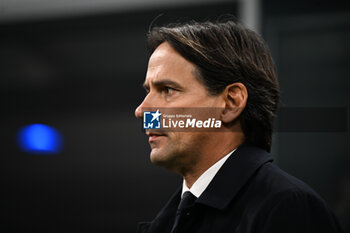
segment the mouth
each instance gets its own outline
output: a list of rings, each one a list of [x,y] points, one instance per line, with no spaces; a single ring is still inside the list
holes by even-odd
[[[149,138],[149,143],[151,143],[162,137],[168,136],[165,133],[157,132],[146,131],[146,134]]]

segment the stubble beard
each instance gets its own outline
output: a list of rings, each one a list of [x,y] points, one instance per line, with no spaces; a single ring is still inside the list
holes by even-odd
[[[201,158],[203,146],[203,139],[199,133],[197,137],[190,137],[190,140],[181,140],[187,135],[172,135],[173,137],[166,138],[166,141],[158,142],[151,146],[152,149],[150,155],[151,162],[156,165],[163,167],[174,172],[182,175],[188,172],[193,169]]]

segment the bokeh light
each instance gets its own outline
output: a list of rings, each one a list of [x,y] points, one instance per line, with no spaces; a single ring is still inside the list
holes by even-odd
[[[42,124],[32,124],[22,128],[18,131],[18,135],[17,140],[19,148],[24,152],[32,154],[49,155],[59,154],[62,150],[63,142],[63,138],[60,132],[56,129],[50,126]]]

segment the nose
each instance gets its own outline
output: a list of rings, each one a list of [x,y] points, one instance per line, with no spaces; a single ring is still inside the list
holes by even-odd
[[[146,107],[151,107],[147,104],[149,101],[149,93],[144,99],[140,105],[135,109],[135,117],[141,119],[142,119],[143,115],[143,113],[142,109]]]
[[[143,101],[135,110],[135,117],[141,119],[142,117],[142,109]]]

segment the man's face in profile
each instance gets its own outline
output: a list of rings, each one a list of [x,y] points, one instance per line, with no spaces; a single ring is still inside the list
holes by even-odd
[[[142,108],[196,108],[200,107],[217,108],[223,108],[225,105],[224,100],[221,95],[214,96],[209,94],[205,87],[195,76],[195,66],[184,58],[166,42],[158,46],[158,47],[150,57],[144,86],[147,92],[146,97],[136,110],[135,114],[138,118],[142,118]],[[204,132],[173,132],[161,130],[146,130],[146,133],[149,137],[149,142],[151,149],[150,158],[153,163],[160,165],[179,172],[183,169],[190,167],[189,165],[194,165],[200,160],[202,152],[207,149],[215,147],[211,139],[216,133]]]

